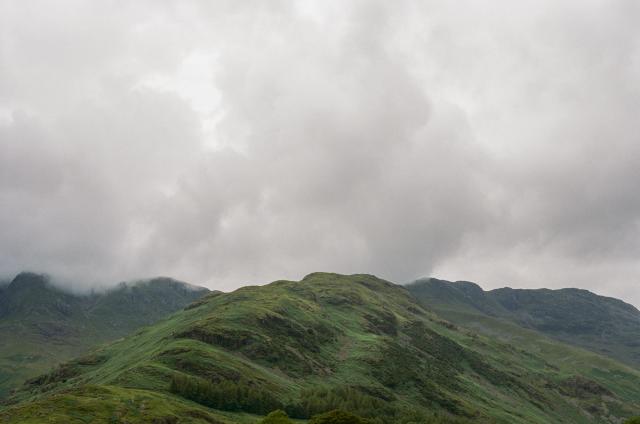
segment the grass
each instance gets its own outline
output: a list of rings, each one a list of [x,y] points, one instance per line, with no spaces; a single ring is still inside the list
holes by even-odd
[[[156,324],[93,352],[92,356],[66,363],[67,369],[20,390],[0,417],[8,422],[31,422],[42,408],[62,422],[82,422],[73,413],[97,420],[110,419],[104,411],[121,411],[130,423],[177,419],[184,423],[208,419],[223,422],[256,422],[257,416],[213,410],[168,391],[173,375],[212,381],[235,381],[271,393],[285,405],[320,401],[321,393],[345,393],[377,407],[367,415],[381,423],[429,422],[434,413],[442,415],[436,422],[512,423],[612,423],[640,412],[640,373],[624,365],[536,334],[484,322],[478,323],[506,336],[501,339],[478,334],[452,324],[418,305],[406,289],[371,276],[315,273],[298,282],[281,280],[263,287],[246,287],[229,294],[214,294]],[[332,400],[326,398],[323,405],[330,409]],[[208,418],[194,418],[195,410]],[[342,402],[352,409],[357,402]]]

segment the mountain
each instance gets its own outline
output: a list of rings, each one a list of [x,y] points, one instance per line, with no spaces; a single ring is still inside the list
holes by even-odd
[[[143,326],[153,323],[208,293],[204,288],[196,288],[168,278],[159,278],[132,284],[122,284],[103,293],[83,295],[77,295],[52,286],[47,276],[31,273],[20,273],[10,283],[0,286],[0,398],[25,380],[45,372],[58,363],[80,355],[97,344],[117,339]]]
[[[417,281],[407,287],[423,306],[434,310],[447,319],[459,324],[472,327],[489,334],[496,334],[495,328],[488,324],[491,318],[509,322],[523,328],[537,331],[549,337],[611,357],[636,367],[640,366],[640,311],[633,306],[617,299],[600,296],[585,290],[569,288],[556,290],[542,289],[517,289],[507,288],[485,291],[478,285],[468,282],[452,282],[430,278]],[[484,320],[480,320],[478,315],[483,316]]]
[[[231,293],[211,293],[160,322],[64,364],[49,373],[33,379],[13,395],[0,414],[2,423],[74,422],[181,423],[252,423],[273,409],[283,408],[297,420],[338,408],[371,418],[371,423],[572,423],[618,423],[624,418],[640,412],[640,372],[608,358],[549,339],[540,339],[541,345],[532,344],[531,338],[512,344],[471,332],[447,321],[417,303],[408,289],[369,275],[343,275],[314,272],[300,281],[277,281],[264,286],[243,287]]]

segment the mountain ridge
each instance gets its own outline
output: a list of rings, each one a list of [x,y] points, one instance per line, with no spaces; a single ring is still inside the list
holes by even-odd
[[[168,318],[95,350],[31,381],[12,397],[12,403],[0,415],[8,422],[38,422],[44,411],[53,422],[67,422],[73,418],[72,411],[81,411],[85,420],[144,422],[180,422],[255,423],[257,416],[281,407],[295,418],[303,418],[337,407],[367,416],[374,423],[541,423],[616,423],[640,410],[640,372],[604,357],[551,340],[542,340],[534,350],[531,344],[509,344],[460,328],[420,305],[407,288],[365,274],[349,275],[313,273],[298,281],[279,280],[264,286],[247,286],[230,293],[211,293]]]
[[[406,286],[422,305],[433,309],[446,318],[460,324],[471,323],[473,315],[479,314],[508,321],[524,328],[534,330],[564,342],[606,355],[636,367],[640,365],[640,321],[640,311],[634,306],[619,299],[599,295],[587,290],[576,288],[550,289],[514,289],[508,287],[485,291],[478,284],[466,282],[453,282],[433,278],[417,280]],[[464,318],[463,313],[470,314]]]

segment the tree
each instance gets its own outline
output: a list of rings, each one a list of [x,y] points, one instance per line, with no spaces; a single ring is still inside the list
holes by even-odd
[[[368,421],[356,415],[340,410],[334,410],[329,412],[322,414],[314,416],[309,422],[309,424],[367,424]]]
[[[262,420],[257,424],[292,424],[292,422],[284,411],[281,410],[277,410],[270,413]]]
[[[640,417],[633,417],[624,422],[624,424],[640,424]]]

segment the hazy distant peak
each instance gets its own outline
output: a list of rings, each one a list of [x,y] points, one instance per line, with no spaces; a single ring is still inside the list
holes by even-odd
[[[14,291],[20,289],[27,289],[44,288],[50,285],[50,277],[45,274],[40,274],[32,272],[22,272],[17,275],[13,279],[8,286],[8,290]]]
[[[74,289],[74,286],[65,281],[56,279],[45,273],[39,273],[28,271],[22,271],[11,279],[0,281],[0,289],[6,290],[12,292],[26,290],[45,289],[73,296],[94,296],[136,287],[140,288],[145,287],[158,289],[163,287],[176,289],[180,288],[185,290],[198,292],[210,290],[206,288],[168,277],[156,277],[131,281],[124,281],[113,286],[100,289],[91,289],[90,291]]]
[[[210,291],[207,288],[171,278],[162,276],[163,277],[156,277],[129,282],[125,282],[121,283],[118,287],[145,287],[143,286],[152,287],[170,287],[175,288],[177,287],[192,291]]]

